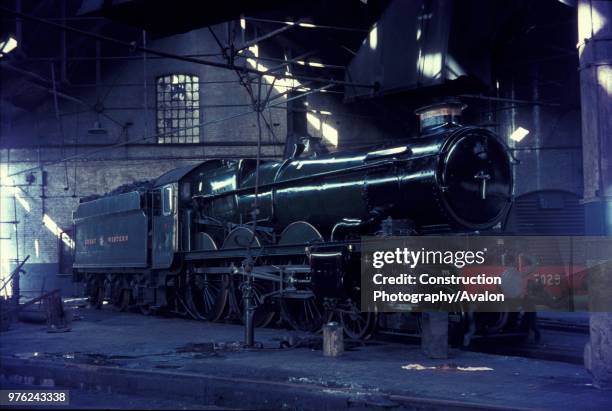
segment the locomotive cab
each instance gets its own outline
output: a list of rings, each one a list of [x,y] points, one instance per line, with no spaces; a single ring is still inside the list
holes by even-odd
[[[203,168],[218,166],[218,162],[212,161],[183,167],[171,170],[161,176],[154,181],[152,191],[152,250],[151,265],[153,269],[164,269],[169,268],[177,264],[177,252],[182,251],[189,251],[193,248],[192,229],[192,211],[189,206],[193,193],[193,188],[196,174]]]
[[[171,266],[173,262],[175,252],[177,251],[178,216],[177,207],[177,195],[178,183],[169,183],[157,188],[153,189],[153,215],[152,219],[153,239],[152,268],[167,268]]]

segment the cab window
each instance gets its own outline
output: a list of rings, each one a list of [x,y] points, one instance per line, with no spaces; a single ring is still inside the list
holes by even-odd
[[[162,194],[162,215],[170,215],[174,212],[173,191],[173,187],[170,185],[163,187]]]

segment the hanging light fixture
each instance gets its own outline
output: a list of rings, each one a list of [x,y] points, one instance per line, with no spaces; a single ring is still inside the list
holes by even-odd
[[[529,130],[522,127],[518,127],[510,136],[510,139],[516,142],[520,142],[521,141],[529,134]]]
[[[92,135],[96,135],[107,134],[108,132],[105,128],[104,129],[99,121],[95,121],[92,128],[88,129],[88,134]]]
[[[109,133],[105,128],[102,127],[100,120],[100,114],[104,112],[104,106],[102,102],[98,100],[93,107],[93,109],[96,114],[96,122],[95,120],[92,128],[88,129],[87,133],[91,135],[101,135]]]
[[[18,45],[18,42],[14,35],[6,35],[0,42],[0,58],[16,49]]]

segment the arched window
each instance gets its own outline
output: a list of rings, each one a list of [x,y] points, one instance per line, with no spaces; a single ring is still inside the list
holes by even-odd
[[[157,125],[158,143],[162,144],[177,143],[198,143],[200,139],[200,120],[199,77],[194,75],[182,74],[169,74],[157,78]]]

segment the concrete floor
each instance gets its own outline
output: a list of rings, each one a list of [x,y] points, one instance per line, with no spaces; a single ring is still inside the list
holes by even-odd
[[[174,318],[148,317],[137,314],[79,309],[80,320],[74,321],[70,333],[47,334],[45,325],[19,323],[0,335],[2,385],[47,380],[58,386],[74,387],[75,381],[81,381],[76,388],[142,396],[145,391],[160,402],[157,406],[152,399],[151,408],[168,408],[168,401],[199,401],[202,406],[318,409],[359,408],[369,409],[394,407],[398,409],[417,409],[421,400],[432,409],[499,409],[518,408],[559,410],[564,409],[612,410],[612,392],[600,391],[592,387],[589,375],[581,366],[566,363],[454,350],[450,360],[429,360],[422,355],[418,346],[392,343],[370,343],[348,349],[343,357],[332,359],[323,357],[321,351],[312,347],[281,349],[280,344],[287,330],[257,329],[256,340],[263,345],[263,349],[245,350],[241,346],[243,327],[235,325],[206,323]],[[469,367],[488,367],[470,371]]]

